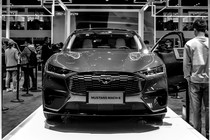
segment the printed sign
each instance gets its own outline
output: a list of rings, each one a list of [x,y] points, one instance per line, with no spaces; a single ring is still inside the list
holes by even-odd
[[[100,91],[98,92],[90,92],[88,95],[88,103],[91,104],[123,104],[124,99],[123,97],[123,93],[121,92],[106,92]]]

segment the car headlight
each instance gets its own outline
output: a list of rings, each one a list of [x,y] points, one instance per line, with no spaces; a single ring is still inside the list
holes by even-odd
[[[154,76],[159,74],[163,74],[164,72],[164,67],[162,66],[157,66],[159,67],[148,68],[144,70],[139,71],[139,73],[144,75],[147,76]]]
[[[59,74],[66,74],[74,72],[73,71],[59,67],[49,64],[47,67],[47,71]]]

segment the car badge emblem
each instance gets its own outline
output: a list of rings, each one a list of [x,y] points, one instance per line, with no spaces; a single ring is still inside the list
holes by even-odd
[[[115,79],[110,77],[101,77],[99,81],[103,83],[104,84],[108,84],[113,81],[115,81]]]

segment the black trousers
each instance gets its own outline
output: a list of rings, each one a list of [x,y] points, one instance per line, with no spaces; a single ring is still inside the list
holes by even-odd
[[[30,85],[30,77],[32,82],[32,87],[36,87],[35,78],[34,72],[32,67],[27,67],[29,68],[25,67],[22,67],[22,69],[24,73],[24,77],[23,88],[27,88],[28,87],[29,89]]]

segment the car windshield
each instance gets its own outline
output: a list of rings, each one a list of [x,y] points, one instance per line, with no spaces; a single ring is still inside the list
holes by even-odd
[[[68,42],[67,40],[66,49],[69,51],[80,51],[94,49],[103,49],[122,50],[126,50],[137,51],[141,50],[145,46],[142,42],[138,37],[137,35],[129,33],[112,33],[109,31],[105,31],[103,32],[97,33],[93,32],[83,33],[74,34],[71,38],[70,37]]]

